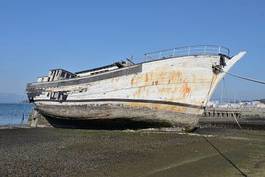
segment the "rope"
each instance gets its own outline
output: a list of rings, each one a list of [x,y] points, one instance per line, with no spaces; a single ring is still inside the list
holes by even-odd
[[[222,69],[218,69],[221,71],[236,78],[237,78],[245,80],[252,82],[253,82],[265,85],[265,81],[262,81],[246,77],[244,77],[239,75],[224,71]],[[235,115],[233,115],[233,117],[235,120],[240,129],[242,129],[242,128],[239,123]]]
[[[213,143],[211,143],[209,139],[206,138],[208,137],[202,136],[211,147],[225,160],[235,168],[233,169],[236,169],[242,176],[247,177],[249,176],[241,170],[235,163],[226,156],[225,155],[225,154],[220,151]]]
[[[230,75],[237,78],[249,81],[261,84],[265,85],[265,81],[262,81],[250,78],[241,76],[239,75],[228,72],[221,70],[222,71],[229,75]]]

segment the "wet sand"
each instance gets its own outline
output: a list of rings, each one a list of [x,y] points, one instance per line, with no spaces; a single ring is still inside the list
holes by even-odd
[[[30,128],[26,129],[0,129],[0,176],[60,176],[64,177],[71,176],[85,176],[98,177],[105,176],[122,177],[126,176],[130,177],[167,176],[195,177],[202,176],[215,176],[219,177],[228,176],[265,176],[265,131],[244,130],[230,129],[200,129],[192,134],[184,134],[169,130],[170,131],[149,130],[127,131],[82,130],[72,129],[36,128]]]

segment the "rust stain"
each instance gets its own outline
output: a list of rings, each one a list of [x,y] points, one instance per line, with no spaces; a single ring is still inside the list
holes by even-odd
[[[135,85],[134,84],[134,78],[132,78],[131,81],[131,86]]]
[[[182,86],[181,90],[183,97],[187,97],[191,92],[191,88],[189,87],[187,82],[184,82],[183,86]]]
[[[141,96],[142,88],[141,86],[139,89],[138,88],[134,94],[134,98],[139,98]]]
[[[152,89],[156,89],[156,90],[159,95],[156,96],[160,97],[164,97],[166,99],[172,100],[172,101],[176,98],[175,93],[179,93],[178,94],[183,92],[183,96],[187,96],[191,90],[189,86],[186,84],[184,88],[180,88],[184,81],[183,74],[181,71],[171,70],[166,70],[169,68],[157,68],[156,70],[151,72],[137,75],[133,76],[133,77],[130,82],[132,88],[133,87],[138,87],[134,93],[133,92],[133,97],[136,98],[143,98],[148,97],[148,92],[146,92],[150,89],[146,87],[152,86],[156,86],[156,87]],[[150,94],[152,94],[151,91]]]
[[[173,70],[167,72],[165,68],[161,68],[154,71],[139,75],[135,75],[131,80],[131,86],[139,86],[152,85],[153,82],[157,82],[156,86],[158,83],[162,84],[166,84],[169,82],[171,83],[182,82],[183,78],[182,77],[182,72]]]
[[[176,71],[171,74],[169,75],[172,77],[169,77],[170,79],[173,83],[176,82],[182,82],[182,73],[180,71]]]
[[[166,105],[154,104],[153,106],[152,104],[152,109],[166,111],[171,111],[181,113],[185,113],[187,108],[185,107],[170,105]]]
[[[148,73],[146,73],[145,76],[145,83],[149,82],[148,81]]]
[[[129,107],[138,108],[143,109],[141,108],[146,108],[154,110],[165,111],[170,111],[180,113],[186,113],[187,109],[186,107],[170,105],[157,104],[149,103],[128,103],[127,106]]]

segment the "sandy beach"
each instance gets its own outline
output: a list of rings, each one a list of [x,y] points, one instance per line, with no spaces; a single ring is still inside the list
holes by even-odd
[[[265,131],[226,129],[200,129],[196,132],[191,134],[185,134],[172,131],[146,130],[130,131],[117,131],[64,129],[44,128],[25,128],[23,129],[0,129],[0,176],[65,176],[82,176],[101,177],[105,176],[122,177],[127,176],[131,177],[164,176],[185,176],[189,177],[198,176],[255,176],[259,177],[265,175]]]

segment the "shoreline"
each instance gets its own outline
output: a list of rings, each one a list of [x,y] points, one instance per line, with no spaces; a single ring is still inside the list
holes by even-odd
[[[18,124],[7,124],[3,125],[0,125],[0,129],[8,129],[23,128],[32,128],[27,124],[22,124],[24,125]]]

